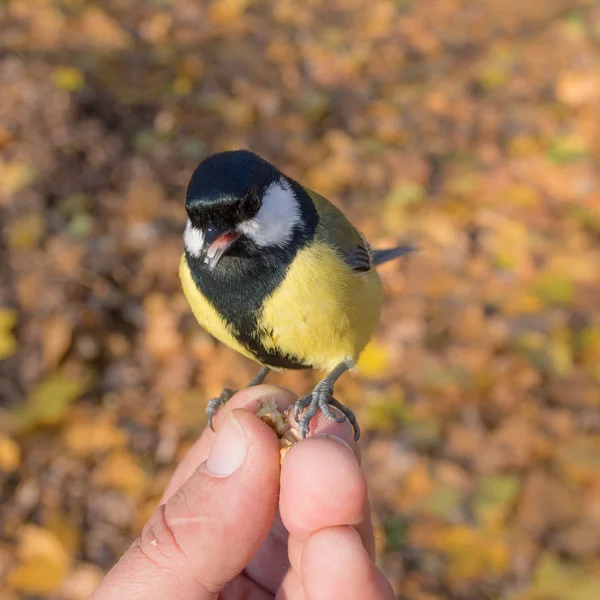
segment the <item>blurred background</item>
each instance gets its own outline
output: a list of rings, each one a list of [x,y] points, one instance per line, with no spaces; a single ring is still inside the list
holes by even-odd
[[[600,585],[600,4],[591,0],[427,0],[278,0],[106,0],[1,0],[0,9],[0,597],[4,600],[31,599],[84,600],[148,519],[176,464],[205,425],[204,404],[224,386],[244,386],[256,370],[253,364],[214,342],[193,320],[176,276],[185,220],[183,197],[189,175],[204,155],[224,149],[248,147],[341,206],[377,248],[400,239],[417,243],[419,253],[380,269],[387,292],[381,325],[361,361],[361,377],[342,381],[338,397],[355,410],[363,430],[362,447],[377,532],[379,561],[402,599],[598,600]],[[304,394],[316,375],[290,372],[272,379]]]

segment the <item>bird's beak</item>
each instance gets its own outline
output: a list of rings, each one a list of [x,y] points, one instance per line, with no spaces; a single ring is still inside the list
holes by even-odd
[[[226,252],[231,246],[241,235],[239,232],[218,225],[210,224],[207,228],[204,234],[203,247],[202,252],[204,259],[204,263],[206,263],[211,271],[215,269],[220,260]]]

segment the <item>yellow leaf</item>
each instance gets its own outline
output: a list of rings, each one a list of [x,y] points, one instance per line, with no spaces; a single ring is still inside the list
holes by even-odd
[[[58,590],[68,572],[68,568],[52,559],[47,557],[37,557],[24,563],[7,574],[6,581],[6,585],[10,588],[28,595],[44,595],[52,593]]]
[[[0,472],[11,472],[15,471],[19,468],[21,460],[21,451],[19,445],[12,439],[6,435],[0,434]]]
[[[0,161],[0,196],[5,196],[9,197],[17,193],[31,184],[35,180],[37,175],[35,169],[27,163],[19,161],[4,162]]]
[[[84,36],[85,40],[90,46],[106,50],[126,49],[131,43],[131,39],[128,33],[120,25],[117,21],[108,15],[98,7],[89,7],[83,14],[80,22],[81,30]]]
[[[94,484],[101,486],[119,489],[131,495],[135,495],[142,491],[147,483],[148,477],[136,459],[128,452],[117,450],[109,456],[105,462],[97,468],[94,474]]]
[[[172,91],[176,96],[183,97],[189,94],[192,89],[193,84],[193,80],[189,76],[185,75],[178,75],[174,80],[172,86]]]
[[[65,548],[55,533],[45,528],[30,524],[27,524],[22,526],[19,532],[19,544],[17,550],[17,554],[21,560],[27,561],[37,557],[41,557],[52,558],[61,562],[69,562],[69,555]]]
[[[573,367],[573,358],[572,347],[569,341],[564,339],[556,339],[551,342],[549,352],[554,371],[559,375],[565,377],[571,374]]]
[[[54,532],[37,526],[28,524],[21,528],[17,554],[21,564],[10,572],[6,579],[8,587],[30,595],[51,593],[57,590],[69,571],[71,561],[70,556]]]
[[[51,317],[44,325],[42,349],[42,356],[44,367],[47,371],[54,369],[60,362],[71,343],[72,337],[72,327],[70,319],[65,315],[58,314]]]
[[[543,307],[542,300],[532,293],[525,290],[515,290],[514,293],[507,297],[502,306],[503,308],[503,313],[508,316],[539,313]]]
[[[124,446],[126,442],[126,438],[125,434],[106,418],[101,419],[88,422],[73,422],[64,433],[64,441],[71,452],[78,456],[85,457],[90,456],[96,453]]]
[[[16,352],[18,345],[16,337],[11,333],[11,329],[15,326],[17,318],[16,311],[9,309],[0,309],[0,361],[11,356]]]
[[[525,208],[528,207],[537,207],[540,203],[540,194],[531,187],[521,184],[515,184],[506,191],[505,200],[512,205]]]
[[[360,356],[358,363],[359,372],[360,372],[362,376],[369,378],[379,378],[387,371],[389,364],[388,352],[385,347],[372,340],[366,347]]]
[[[37,247],[43,234],[44,225],[41,214],[37,213],[31,213],[20,218],[12,223],[8,231],[8,243],[11,248],[20,249],[28,249]]]
[[[66,515],[58,512],[49,516],[44,523],[45,530],[54,534],[61,544],[67,551],[71,555],[75,555],[79,550],[82,532],[76,523]]]
[[[505,220],[499,224],[493,239],[493,249],[494,259],[497,265],[503,269],[514,269],[521,265],[529,256],[528,241],[529,232],[523,223],[515,220]]]
[[[249,4],[249,0],[213,0],[210,5],[208,11],[209,18],[212,22],[217,23],[224,24],[235,19],[244,13]]]
[[[451,579],[460,581],[488,576],[500,576],[505,573],[509,565],[510,553],[506,542],[502,537],[495,535],[488,531],[475,529],[460,525],[450,527],[439,536],[436,546],[449,557],[448,572]]]
[[[69,92],[74,92],[82,88],[85,82],[84,76],[80,70],[74,67],[68,66],[61,66],[52,70],[52,82],[59,88]]]
[[[0,329],[6,329],[10,330],[16,325],[17,319],[17,314],[15,310],[11,309],[4,308],[0,308]]]

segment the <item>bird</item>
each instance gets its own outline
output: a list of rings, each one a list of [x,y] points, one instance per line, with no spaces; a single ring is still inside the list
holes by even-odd
[[[313,390],[295,403],[294,414],[302,440],[309,434],[311,421],[320,409],[328,418],[338,422],[348,419],[358,441],[360,429],[354,413],[334,397],[334,384],[347,370],[354,371],[359,357],[378,324],[382,302],[382,284],[375,267],[415,250],[409,244],[373,251],[362,235],[333,203],[283,173],[271,163],[249,150],[242,149],[218,152],[203,159],[191,175],[185,195],[186,223],[183,235],[184,249],[178,269],[184,294],[199,325],[219,341],[261,365],[250,386],[262,384],[269,372],[285,369],[316,369],[326,373]],[[213,418],[217,411],[234,394],[233,390],[225,389],[207,404],[208,423],[213,429]]]

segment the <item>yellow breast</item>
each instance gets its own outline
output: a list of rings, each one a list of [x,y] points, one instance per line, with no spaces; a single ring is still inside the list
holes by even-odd
[[[312,243],[300,250],[292,263],[284,281],[264,302],[261,324],[271,334],[260,339],[266,348],[278,348],[280,352],[295,356],[302,362],[319,369],[330,370],[343,360],[356,360],[371,336],[378,322],[382,299],[382,291],[379,277],[374,268],[365,273],[354,273],[330,245],[318,237]]]

